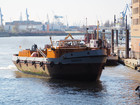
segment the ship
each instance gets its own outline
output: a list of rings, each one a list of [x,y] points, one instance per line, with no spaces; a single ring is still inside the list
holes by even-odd
[[[107,54],[106,55],[106,50],[102,48],[100,48],[96,45],[95,47],[88,47],[84,44],[82,40],[78,39],[74,39],[70,33],[69,35],[65,37],[65,39],[57,41],[56,42],[54,46],[54,40],[53,42],[51,36],[50,38],[51,44],[49,45],[44,45],[46,46],[42,49],[38,49],[38,45],[34,44],[31,49],[26,49],[21,51],[20,50],[18,54],[13,54],[12,62],[13,60],[13,62],[16,66],[18,70],[27,73],[36,74],[49,77],[52,78],[61,79],[65,79],[84,80],[90,80],[94,81],[99,80],[102,73],[102,71],[106,62]]]

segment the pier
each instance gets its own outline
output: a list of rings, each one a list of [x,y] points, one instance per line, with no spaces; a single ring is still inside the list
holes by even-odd
[[[105,32],[104,28],[102,32],[102,38],[103,36],[107,36],[107,35],[110,36],[110,41],[111,39],[110,43],[111,49],[111,54],[112,55],[108,56],[108,62],[109,60],[111,64],[112,63],[113,66],[113,62],[111,61],[114,61],[122,64],[131,68],[139,71],[140,69],[140,60],[139,58],[140,56],[138,56],[136,57],[131,47],[133,45],[130,45],[131,40],[129,40],[130,38],[130,33],[129,31],[131,30],[126,29],[128,30],[122,30],[126,32],[125,33],[123,36],[124,40],[125,39],[123,43],[121,41],[119,37],[122,36],[119,33],[120,30],[115,29],[117,30],[112,29],[110,30],[110,34],[106,33]],[[108,34],[106,35],[105,35],[103,34]],[[115,39],[117,40],[114,40]]]

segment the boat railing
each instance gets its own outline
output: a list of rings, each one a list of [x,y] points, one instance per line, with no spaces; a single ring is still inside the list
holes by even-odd
[[[36,61],[45,62],[49,61],[45,58],[37,57],[23,57],[17,56],[13,56],[13,58],[11,59],[15,60],[20,59],[18,60],[25,61],[23,60],[31,61]]]
[[[47,54],[44,54],[41,50],[37,48],[37,50],[45,59],[46,55]]]

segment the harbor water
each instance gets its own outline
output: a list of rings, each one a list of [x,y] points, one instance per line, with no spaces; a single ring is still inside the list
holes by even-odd
[[[12,62],[12,54],[14,54],[23,49],[30,49],[33,44],[37,44],[39,48],[40,47],[43,48],[45,44],[49,44],[50,43],[49,38],[48,36],[44,36],[40,37],[1,37],[0,40],[0,105],[139,105],[140,103],[140,99],[138,95],[135,91],[135,89],[139,84],[140,86],[140,73],[125,66],[121,65],[116,66],[112,67],[105,67],[105,68],[99,81],[95,82],[83,81],[78,81],[62,80],[52,79],[35,75],[24,74],[24,73],[18,71]],[[65,37],[63,36],[56,36],[51,39],[56,40],[62,39]],[[75,37],[82,38],[82,36],[73,36]]]

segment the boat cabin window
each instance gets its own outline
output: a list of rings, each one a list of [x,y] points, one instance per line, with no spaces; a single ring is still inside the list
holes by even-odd
[[[73,40],[69,41],[65,40],[63,41],[59,41],[57,42],[57,46],[62,47],[73,47],[80,46],[81,45],[80,41],[81,42],[80,40]]]

